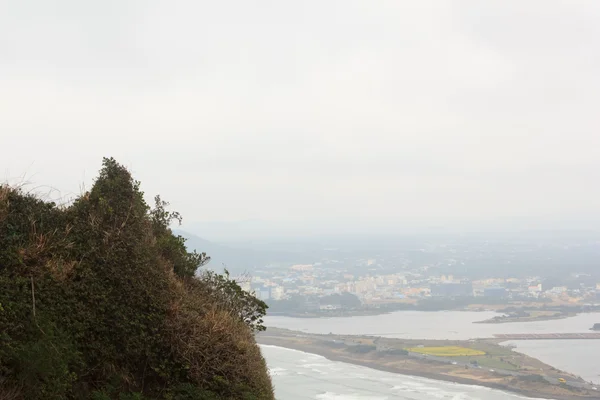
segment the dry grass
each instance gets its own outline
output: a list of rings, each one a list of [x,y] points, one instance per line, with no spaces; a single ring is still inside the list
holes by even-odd
[[[46,264],[47,269],[55,280],[62,282],[70,277],[77,264],[77,261],[65,261],[61,259],[55,258],[51,258]]]
[[[263,357],[251,331],[240,319],[216,304],[204,293],[201,285],[196,282],[190,282],[185,285],[176,284],[179,295],[171,306],[171,313],[168,323],[170,331],[170,342],[177,359],[184,360],[189,371],[189,376],[198,384],[204,387],[209,387],[215,383],[216,376],[235,387],[239,385],[244,386],[266,399],[273,399],[273,390]]]
[[[19,390],[14,388],[10,389],[4,388],[0,388],[0,400],[21,400],[22,398],[21,394]]]
[[[23,397],[19,388],[12,386],[6,384],[2,378],[0,378],[0,400],[22,400]]]

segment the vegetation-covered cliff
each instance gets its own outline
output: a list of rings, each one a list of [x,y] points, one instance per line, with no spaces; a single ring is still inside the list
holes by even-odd
[[[261,330],[265,304],[244,292],[226,275],[199,273],[198,269],[209,260],[205,254],[189,253],[182,238],[174,235],[168,226],[181,217],[166,209],[167,204],[157,197],[153,208],[146,203],[139,186],[127,170],[112,159],[105,159],[101,171],[92,188],[66,207],[46,202],[17,188],[0,186],[0,400],[19,399],[181,399],[273,399],[273,392],[265,362],[255,341],[253,331]]]

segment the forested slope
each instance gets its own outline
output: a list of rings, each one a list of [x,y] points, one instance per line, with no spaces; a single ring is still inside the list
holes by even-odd
[[[0,399],[273,399],[272,387],[265,363],[255,342],[253,330],[261,329],[265,305],[242,290],[225,275],[203,274],[197,270],[209,260],[205,254],[189,253],[182,238],[174,235],[169,227],[180,216],[166,209],[167,204],[157,197],[153,208],[146,203],[140,187],[127,170],[112,159],[105,159],[101,171],[92,188],[66,207],[46,202],[17,188],[0,185]]]

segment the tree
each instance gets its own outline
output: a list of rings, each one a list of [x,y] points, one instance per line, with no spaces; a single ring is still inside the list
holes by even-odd
[[[320,298],[319,301],[321,305],[337,305],[343,308],[350,309],[358,308],[363,304],[357,296],[349,292],[345,292],[340,294],[337,293]]]
[[[208,287],[213,297],[225,308],[229,310],[238,317],[254,331],[263,331],[267,329],[263,324],[263,318],[268,308],[267,304],[258,298],[253,294],[245,291],[231,278],[229,273],[226,269],[223,274],[218,274],[211,271],[207,271],[200,276],[200,282]]]
[[[210,258],[205,253],[188,252],[185,244],[186,239],[180,235],[175,236],[169,226],[174,222],[181,224],[182,218],[178,212],[167,211],[169,203],[162,200],[158,194],[155,198],[155,207],[149,213],[153,228],[154,234],[157,239],[157,245],[162,257],[169,260],[173,263],[174,272],[181,277],[192,277],[196,275],[198,269],[210,262]]]
[[[345,292],[341,294],[340,303],[343,308],[351,308],[349,309],[361,307],[362,303],[359,298],[355,295],[351,293],[347,292]]]

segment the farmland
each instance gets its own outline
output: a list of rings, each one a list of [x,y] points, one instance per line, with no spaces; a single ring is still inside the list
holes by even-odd
[[[476,356],[481,356],[487,354],[483,351],[465,347],[455,346],[437,346],[433,347],[414,347],[404,349],[410,352],[433,356],[444,357]]]

